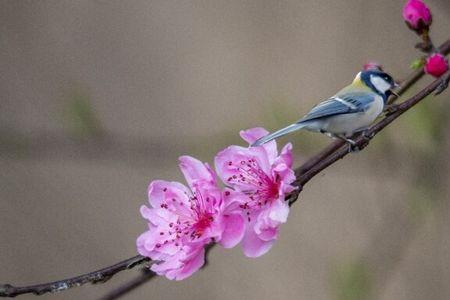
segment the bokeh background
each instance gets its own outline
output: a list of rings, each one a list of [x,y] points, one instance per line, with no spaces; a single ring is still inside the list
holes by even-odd
[[[380,61],[399,81],[411,72],[409,65],[420,54],[413,48],[418,38],[407,29],[401,17],[402,0],[184,1],[32,1],[2,0],[0,6],[0,282],[21,285],[51,281],[91,271],[135,255],[135,238],[147,228],[138,211],[145,202],[148,182],[156,178],[182,180],[177,164],[178,155],[189,154],[210,162],[216,152],[230,144],[243,144],[238,135],[240,129],[262,126],[272,130],[296,120],[314,104],[345,86],[368,60]],[[232,250],[212,249],[209,267],[181,283],[158,278],[127,295],[127,299],[396,299],[450,299],[450,209],[449,205],[450,95],[447,90],[442,96],[432,97],[396,122],[376,138],[365,151],[350,156],[329,168],[308,184],[292,211],[276,245],[268,254],[258,259],[246,259],[238,248]],[[39,299],[96,299],[139,274],[135,270],[121,273],[105,284],[83,286],[58,294],[43,296]],[[303,132],[280,140],[294,142],[297,166],[330,142],[326,137]],[[438,45],[450,36],[450,4],[448,0],[427,0],[434,14],[432,37]],[[432,79],[426,77],[407,94],[412,95]]]

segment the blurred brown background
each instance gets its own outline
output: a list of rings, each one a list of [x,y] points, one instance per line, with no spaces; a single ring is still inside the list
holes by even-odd
[[[376,59],[399,80],[408,75],[410,62],[420,54],[412,47],[419,39],[406,28],[401,16],[402,1],[383,0],[233,1],[32,1],[2,0],[0,4],[0,282],[22,285],[51,281],[91,271],[135,255],[135,239],[146,227],[137,210],[146,200],[146,189],[150,180],[159,178],[182,180],[176,164],[178,155],[190,154],[208,162],[225,145],[242,143],[238,135],[240,129],[262,126],[272,130],[295,120],[314,104],[349,83],[365,62]],[[334,165],[309,184],[292,210],[289,221],[272,251],[258,259],[246,259],[238,248],[231,250],[213,249],[210,266],[184,282],[172,282],[160,277],[128,295],[127,299],[393,299],[450,299],[449,173],[450,125],[450,96],[447,90],[442,96],[430,99],[407,114],[376,138],[369,148]],[[106,284],[85,286],[39,299],[95,299],[137,275],[137,271],[122,272]],[[450,37],[450,3],[446,0],[428,0],[435,17],[431,36],[439,44]],[[325,137],[302,132],[279,141],[293,140],[297,165],[330,141]],[[427,78],[410,91],[410,95],[432,79]]]

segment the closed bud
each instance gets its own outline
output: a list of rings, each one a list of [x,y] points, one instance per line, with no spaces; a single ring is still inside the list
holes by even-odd
[[[428,57],[426,61],[425,67],[424,69],[426,73],[431,75],[435,77],[439,77],[449,70],[449,65],[448,61],[445,56],[439,53],[435,53]]]
[[[432,16],[429,8],[423,1],[419,0],[409,0],[406,4],[403,9],[403,17],[407,24],[409,28],[415,31],[419,34],[424,34],[422,33],[427,32],[432,22]]]

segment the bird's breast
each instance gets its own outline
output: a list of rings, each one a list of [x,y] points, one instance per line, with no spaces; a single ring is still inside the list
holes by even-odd
[[[382,112],[384,108],[384,101],[382,97],[378,95],[377,95],[374,100],[374,101],[369,107],[365,113],[367,114],[367,117],[370,121],[371,124]]]

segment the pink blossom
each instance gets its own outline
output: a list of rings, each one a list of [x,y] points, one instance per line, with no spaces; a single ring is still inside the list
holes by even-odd
[[[435,77],[439,77],[449,70],[449,65],[448,61],[445,56],[439,53],[434,53],[436,54],[433,54],[427,58],[426,63],[424,69],[426,73],[431,75]]]
[[[416,31],[420,34],[428,30],[432,22],[432,16],[429,8],[423,1],[419,0],[409,0],[405,5],[403,9],[403,17],[407,24],[411,29]]]
[[[180,161],[180,168],[186,178],[189,188],[180,183],[160,180],[151,181],[148,192],[150,207],[141,206],[141,215],[148,220],[148,230],[137,238],[137,249],[140,254],[149,257],[157,262],[152,265],[151,269],[159,275],[164,275],[170,279],[181,280],[191,275],[204,265],[205,245],[214,242],[219,242],[225,247],[232,247],[239,243],[244,233],[244,221],[241,214],[230,212],[227,208],[223,199],[225,195],[229,198],[229,207],[233,208],[236,196],[230,192],[222,192],[217,186],[215,174],[208,165],[188,156],[181,156]]]
[[[246,218],[246,228],[242,243],[244,254],[250,257],[258,257],[270,250],[278,235],[279,226],[287,221],[289,207],[285,200],[285,195],[295,188],[291,184],[295,179],[292,164],[291,144],[286,144],[279,155],[275,140],[258,147],[249,147],[231,146],[220,152],[215,159],[215,164],[217,172],[222,181],[236,191],[235,201],[240,203],[239,207]],[[264,128],[255,128],[240,132],[241,137],[250,144],[269,133]]]

